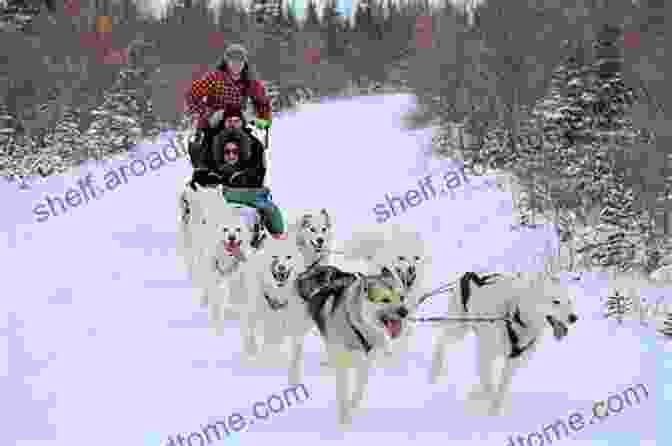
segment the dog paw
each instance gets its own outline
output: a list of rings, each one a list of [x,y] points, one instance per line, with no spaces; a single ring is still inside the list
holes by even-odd
[[[494,402],[491,406],[488,412],[488,415],[491,416],[495,417],[500,416],[503,414],[503,404],[500,402]]]
[[[352,413],[348,412],[344,414],[340,414],[338,420],[340,429],[348,429],[351,427],[353,418]]]
[[[355,396],[351,402],[350,404],[351,410],[355,412],[356,413],[362,411],[364,407],[364,397],[363,395],[361,396]]]

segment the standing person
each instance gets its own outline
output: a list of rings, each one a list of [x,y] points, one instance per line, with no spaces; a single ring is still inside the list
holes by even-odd
[[[249,63],[247,50],[240,44],[231,44],[226,50],[215,70],[207,73],[202,79],[195,80],[186,96],[187,112],[195,117],[195,124],[199,137],[195,143],[200,148],[209,146],[224,115],[224,109],[229,105],[238,106],[243,110],[248,97],[252,100],[256,114],[255,125],[262,130],[269,129],[271,125],[272,115],[271,102],[266,93],[263,83],[254,76],[252,68]]]

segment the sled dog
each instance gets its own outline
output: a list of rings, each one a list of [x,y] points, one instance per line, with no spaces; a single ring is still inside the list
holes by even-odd
[[[250,245],[252,239],[257,216],[255,209],[231,207],[227,205],[222,196],[222,188],[200,188],[196,185],[194,190],[188,191],[188,200],[196,204],[203,213],[203,222],[196,244],[198,248],[192,250],[194,257],[192,275],[195,287],[200,294],[200,301],[208,306],[210,321],[218,333],[221,333],[224,309],[228,306],[246,306],[247,300],[244,289],[248,280],[246,266],[253,251]]]
[[[196,195],[202,192],[187,185],[186,190],[183,184],[178,197],[178,228],[177,253],[184,261],[189,278],[193,282],[195,262],[198,257],[197,252],[203,248],[203,233],[206,229],[206,222],[204,212]],[[201,298],[199,304],[206,305]]]
[[[449,314],[468,317],[503,317],[510,314],[511,319],[492,322],[446,322],[436,342],[430,374],[430,382],[435,384],[443,366],[446,346],[464,339],[468,331],[476,333],[478,349],[478,370],[481,387],[480,391],[472,391],[471,397],[488,401],[490,415],[500,415],[504,400],[508,396],[512,379],[518,369],[526,366],[539,345],[545,330],[551,328],[556,339],[560,342],[568,333],[568,326],[579,320],[574,311],[573,299],[567,287],[562,284],[556,276],[547,276],[531,278],[498,274],[480,275],[470,272],[460,276],[459,285],[449,304]],[[505,361],[501,379],[497,385],[493,384],[494,361],[503,356]]]
[[[426,287],[427,269],[431,261],[431,257],[428,246],[417,231],[405,229],[400,225],[392,225],[384,231],[355,232],[344,246],[349,258],[364,260],[368,265],[369,274],[374,274],[380,272],[381,268],[387,268],[396,273],[402,283],[407,300],[406,304],[412,316],[417,308],[420,298]],[[386,352],[387,356],[409,350],[409,341],[413,333],[413,325],[409,325],[402,338],[390,345],[393,349]]]
[[[298,304],[295,285],[295,280],[305,269],[302,255],[294,240],[289,238],[284,240],[269,239],[265,243],[264,250],[255,256],[250,265],[250,286],[249,290],[250,302],[255,305],[250,306],[246,318],[248,345],[252,345],[253,341],[256,337],[256,326],[261,325],[265,345],[282,343],[289,335],[291,326],[296,323],[297,316],[302,319],[305,312],[304,305],[300,304],[298,310],[294,307]]]
[[[403,287],[399,279],[391,270],[384,268],[379,274],[369,275],[348,273],[332,266],[318,266],[301,274],[296,284],[299,298],[304,301],[307,319],[302,328],[307,330],[312,326],[317,326],[328,353],[329,362],[335,366],[338,420],[341,425],[349,424],[352,419],[352,412],[359,407],[363,399],[373,359],[378,352],[386,348],[391,341],[402,336],[407,324],[406,319],[408,315]],[[295,332],[289,376],[289,383],[301,383],[304,333]],[[354,385],[351,389],[350,370],[355,369]]]
[[[330,252],[333,248],[333,226],[331,217],[326,209],[321,209],[318,214],[311,213],[305,214],[299,219],[295,225],[295,237],[296,243],[299,248],[304,260],[305,266],[307,267],[316,263],[323,264],[328,264],[331,258]]]

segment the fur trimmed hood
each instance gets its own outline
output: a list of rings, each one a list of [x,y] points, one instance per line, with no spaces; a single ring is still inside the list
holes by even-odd
[[[214,137],[212,147],[213,155],[216,165],[220,166],[220,165],[224,164],[223,152],[223,148],[226,143],[234,142],[239,146],[241,154],[239,160],[244,162],[250,159],[251,155],[250,140],[248,136],[242,131],[235,129],[231,129],[229,130],[225,130],[221,132]]]

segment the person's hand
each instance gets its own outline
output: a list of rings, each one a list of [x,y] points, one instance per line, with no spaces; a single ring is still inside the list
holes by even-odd
[[[258,129],[263,130],[270,129],[271,127],[271,122],[270,120],[260,119],[255,119],[254,124]]]
[[[216,128],[221,122],[224,116],[225,111],[223,110],[219,110],[215,112],[209,117],[208,122],[211,128]]]
[[[222,183],[222,179],[220,176],[213,172],[205,170],[198,170],[193,173],[192,181],[202,187],[214,186]]]
[[[247,178],[249,173],[249,169],[247,169],[242,171],[236,172],[229,178],[229,183],[233,185],[240,185],[245,182]]]

